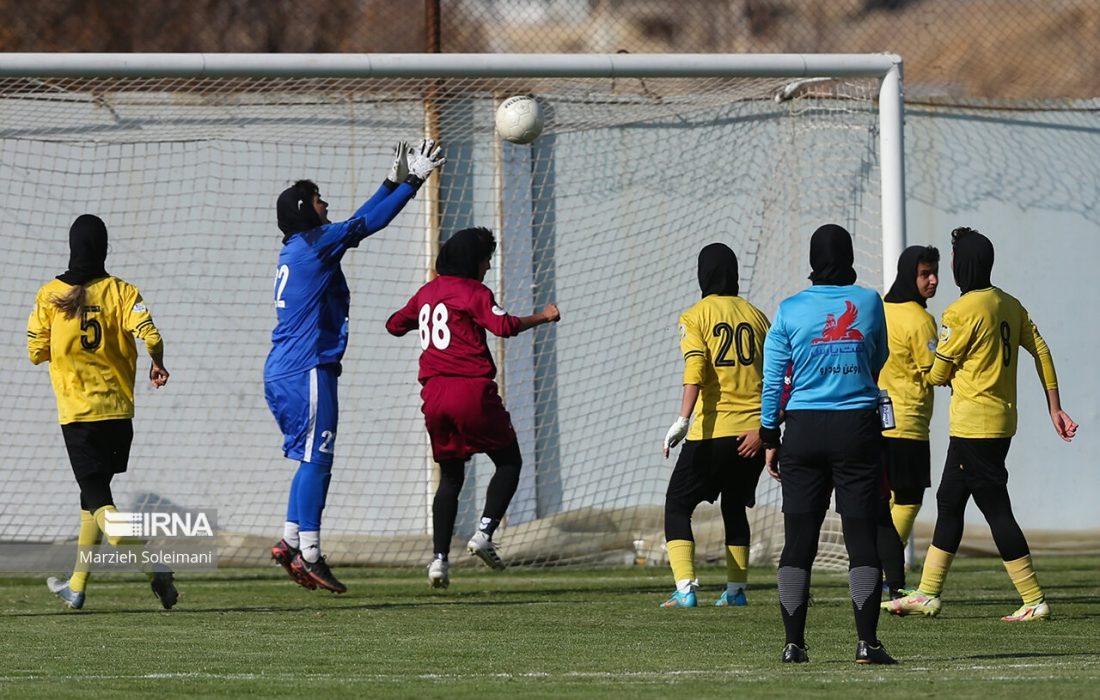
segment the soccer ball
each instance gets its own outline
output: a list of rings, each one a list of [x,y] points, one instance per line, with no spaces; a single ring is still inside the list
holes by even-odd
[[[495,121],[498,134],[503,138],[513,143],[526,144],[533,142],[541,133],[543,126],[543,119],[538,102],[533,97],[526,95],[511,96],[504,100],[497,109]]]

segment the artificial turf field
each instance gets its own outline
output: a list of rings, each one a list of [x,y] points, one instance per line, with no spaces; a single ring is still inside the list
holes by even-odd
[[[1100,558],[1045,558],[1035,562],[1055,618],[1048,622],[1005,624],[998,619],[1018,607],[1018,599],[998,559],[957,559],[948,580],[943,611],[937,619],[882,617],[879,635],[900,666],[862,667],[853,664],[855,640],[845,575],[814,573],[807,639],[811,663],[797,666],[779,664],[783,638],[773,569],[752,569],[747,608],[712,608],[725,572],[714,567],[699,570],[703,586],[698,609],[659,609],[671,589],[670,573],[662,567],[585,570],[512,570],[496,574],[484,568],[454,568],[449,591],[429,591],[423,571],[335,568],[350,590],[341,596],[298,588],[275,567],[178,576],[181,601],[173,611],[162,611],[142,577],[116,575],[93,578],[83,611],[66,610],[46,589],[43,576],[0,578],[0,696],[24,698],[228,697],[547,698],[873,697],[877,698],[1087,698],[1100,696]]]

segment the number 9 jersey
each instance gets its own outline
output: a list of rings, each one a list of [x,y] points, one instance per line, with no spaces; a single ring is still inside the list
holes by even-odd
[[[41,287],[28,321],[28,352],[32,363],[50,362],[50,377],[56,395],[60,424],[133,418],[134,414],[134,391],[137,355],[135,336],[152,352],[162,345],[162,338],[137,288],[119,278],[108,276],[87,283],[81,311],[69,319],[52,301],[70,292],[72,286],[55,278]]]
[[[683,384],[701,386],[687,440],[693,441],[732,436],[759,429],[760,423],[763,368],[763,344],[770,326],[768,319],[760,310],[739,296],[712,294],[704,297],[679,317],[680,343],[684,359]]]
[[[496,368],[486,341],[486,329],[499,337],[512,337],[520,332],[520,319],[507,313],[497,305],[491,290],[478,280],[463,277],[442,275],[420,288],[403,308],[394,313],[386,323],[387,332],[400,337],[418,328],[421,351],[418,379],[422,385],[435,376],[495,379]]]

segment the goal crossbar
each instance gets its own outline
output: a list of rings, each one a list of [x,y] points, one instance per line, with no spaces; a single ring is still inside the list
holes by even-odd
[[[264,77],[447,78],[469,77],[516,78],[543,77],[576,78],[742,77],[803,78],[822,77],[879,78],[879,144],[882,163],[882,235],[883,255],[882,290],[887,289],[892,281],[893,264],[906,245],[905,224],[902,59],[894,54],[364,54],[99,53],[77,54],[33,53],[0,53],[0,77],[56,78],[61,77],[217,77],[258,78]]]

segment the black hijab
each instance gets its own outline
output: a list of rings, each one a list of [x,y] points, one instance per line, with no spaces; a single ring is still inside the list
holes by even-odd
[[[455,233],[441,246],[436,262],[436,272],[440,275],[478,279],[482,262],[491,256],[496,247],[491,232],[487,229],[478,227],[464,229]]]
[[[319,189],[316,184],[308,180],[300,180],[280,194],[277,200],[277,221],[279,229],[284,233],[283,244],[297,233],[314,229],[323,224],[313,205],[313,196],[319,193]]]
[[[904,303],[912,301],[919,303],[923,307],[927,307],[927,301],[917,288],[916,279],[917,267],[921,257],[926,256],[929,249],[927,246],[910,246],[905,249],[899,258],[897,268],[897,276],[890,289],[884,297],[884,301],[888,303]]]
[[[703,298],[709,295],[737,296],[739,291],[738,262],[735,254],[727,245],[720,243],[713,243],[704,247],[700,252],[698,258],[698,279]]]
[[[71,226],[69,232],[70,257],[67,271],[56,278],[70,285],[84,285],[92,280],[109,276],[105,269],[108,244],[108,234],[105,224],[99,217],[89,214],[78,216]]]
[[[973,290],[992,287],[990,276],[994,261],[994,249],[990,240],[979,232],[968,228],[959,228],[952,231],[953,249],[953,270],[955,281],[963,295]]]
[[[854,268],[854,254],[851,236],[847,230],[837,224],[827,224],[820,227],[813,233],[810,243],[810,262],[812,271],[809,278],[815,285],[832,285],[841,286],[854,284],[857,278]]]

